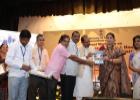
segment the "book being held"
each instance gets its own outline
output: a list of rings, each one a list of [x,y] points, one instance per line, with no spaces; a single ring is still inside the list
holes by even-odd
[[[54,72],[52,72],[47,75],[46,76],[45,72],[42,72],[38,70],[31,70],[29,73],[36,76],[44,78],[48,79],[46,78],[52,78],[52,76]]]
[[[97,51],[93,54],[93,58],[96,65],[97,63],[99,65],[104,63],[103,58],[103,51]]]

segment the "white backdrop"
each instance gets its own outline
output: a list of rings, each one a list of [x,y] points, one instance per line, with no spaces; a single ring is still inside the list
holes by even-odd
[[[5,42],[9,45],[10,45],[16,41],[19,40],[19,36],[20,32],[14,31],[0,30],[0,45],[4,42]],[[34,46],[36,39],[37,34],[33,33],[31,33],[31,38],[29,43],[33,46]]]

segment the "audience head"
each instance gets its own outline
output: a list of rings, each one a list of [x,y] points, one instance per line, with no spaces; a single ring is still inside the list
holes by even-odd
[[[0,45],[0,49],[1,53],[7,53],[8,49],[8,47],[7,43],[3,43]]]

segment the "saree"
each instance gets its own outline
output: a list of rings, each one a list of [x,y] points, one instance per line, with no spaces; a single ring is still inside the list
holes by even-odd
[[[137,72],[133,72],[132,76],[133,86],[133,99],[140,99],[140,76]],[[136,52],[138,53],[133,53],[134,55],[132,59],[133,67],[138,68],[140,68],[140,52]]]
[[[128,76],[128,72],[126,64],[124,57],[124,51],[120,48],[114,47],[110,52],[109,50],[105,48],[104,53],[104,55],[109,57],[111,59],[115,59],[119,57],[121,57],[121,63],[115,64],[111,62],[104,61],[104,64],[100,65],[99,70],[99,77],[101,89],[101,93],[103,97],[115,97],[130,96],[131,94],[131,87],[130,80]]]

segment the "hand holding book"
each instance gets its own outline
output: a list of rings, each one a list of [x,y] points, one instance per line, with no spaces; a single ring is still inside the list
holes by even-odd
[[[99,65],[104,63],[103,56],[103,51],[96,51],[93,56],[93,57],[95,64],[98,64]]]

